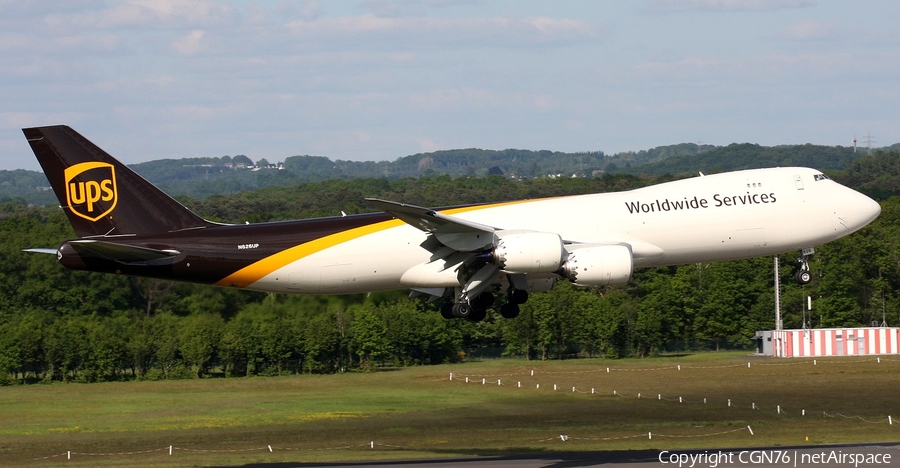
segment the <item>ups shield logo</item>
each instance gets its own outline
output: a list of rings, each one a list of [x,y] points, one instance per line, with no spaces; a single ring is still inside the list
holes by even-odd
[[[114,168],[111,164],[99,162],[85,162],[70,167],[65,170],[66,191],[67,201],[72,212],[78,216],[93,222],[97,221],[108,214],[115,208],[117,201],[117,188]]]

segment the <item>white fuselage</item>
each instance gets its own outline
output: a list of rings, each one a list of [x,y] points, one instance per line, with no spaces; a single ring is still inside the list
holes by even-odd
[[[874,220],[881,211],[876,202],[821,175],[819,171],[806,168],[774,168],[742,171],[691,178],[624,192],[571,196],[463,208],[442,212],[457,218],[505,230],[523,230],[556,233],[566,242],[585,244],[628,244],[633,252],[635,267],[671,265],[766,256],[823,244],[854,232]],[[432,254],[422,246],[429,234],[398,220],[392,220],[362,229],[357,233],[340,233],[332,240],[324,239],[319,248],[297,251],[280,266],[247,287],[251,289],[281,292],[338,294],[409,288],[399,280],[410,268],[428,262]]]

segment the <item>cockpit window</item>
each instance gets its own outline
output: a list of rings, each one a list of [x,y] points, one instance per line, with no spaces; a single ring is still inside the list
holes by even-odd
[[[825,175],[820,173],[821,174],[815,174],[814,177],[814,181],[829,180],[830,180],[828,176]]]

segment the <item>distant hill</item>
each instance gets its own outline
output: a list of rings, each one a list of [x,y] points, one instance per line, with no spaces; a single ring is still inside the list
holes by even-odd
[[[244,155],[209,158],[164,159],[131,165],[134,170],[170,194],[198,199],[268,187],[287,187],[308,182],[338,179],[385,178],[392,180],[425,176],[478,177],[498,175],[514,178],[566,177],[593,177],[603,173],[660,175],[664,174],[709,173],[750,168],[782,166],[807,166],[825,170],[841,170],[867,151],[853,152],[852,148],[839,146],[795,145],[767,147],[746,143],[721,147],[684,143],[635,152],[622,152],[609,157],[600,151],[575,153],[510,149],[502,150],[462,149],[414,154],[389,162],[331,160],[327,157],[304,155],[287,157],[283,162],[272,164],[264,160],[254,162]],[[58,203],[42,173],[24,170],[0,171],[0,199],[21,199],[28,203],[41,205]],[[898,149],[899,143],[886,149]]]
[[[4,170],[0,172],[0,200],[17,198],[25,200],[27,203],[39,205],[54,204],[59,204],[53,192],[47,179],[42,172],[23,170],[18,170],[8,171]]]
[[[863,152],[854,153],[852,147],[807,145],[790,145],[767,147],[746,143],[719,147],[694,155],[678,155],[650,164],[639,166],[639,171],[644,174],[657,175],[668,173],[675,174],[700,171],[706,173],[729,171],[751,168],[801,166],[825,170],[842,170],[852,161],[861,156]]]

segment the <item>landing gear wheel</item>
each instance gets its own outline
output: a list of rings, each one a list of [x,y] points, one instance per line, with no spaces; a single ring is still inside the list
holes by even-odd
[[[511,289],[508,293],[508,302],[512,304],[524,304],[528,299],[528,292],[524,290],[518,289]]]
[[[451,306],[452,316],[458,318],[469,318],[473,311],[473,308],[467,303],[456,303]]]
[[[510,319],[517,317],[520,312],[519,304],[507,303],[500,306],[500,314],[503,318]]]
[[[453,314],[453,304],[451,303],[445,303],[441,308],[440,312],[442,317],[446,319],[451,319],[456,317]]]
[[[489,292],[483,292],[474,298],[471,302],[472,311],[467,318],[471,321],[475,322],[479,322],[485,319],[487,315],[487,309],[493,305],[495,301],[495,298],[493,294]]]
[[[472,302],[473,307],[476,309],[487,309],[491,307],[495,302],[495,298],[493,294],[489,292],[484,292],[475,297],[475,298]]]
[[[810,283],[812,278],[810,271],[809,261],[810,257],[815,252],[813,248],[802,249],[800,256],[797,261],[799,265],[798,269],[794,275],[794,278],[797,283],[801,285],[805,285]]]
[[[483,309],[473,308],[471,314],[466,318],[473,322],[479,322],[485,319],[487,314],[487,310]]]

